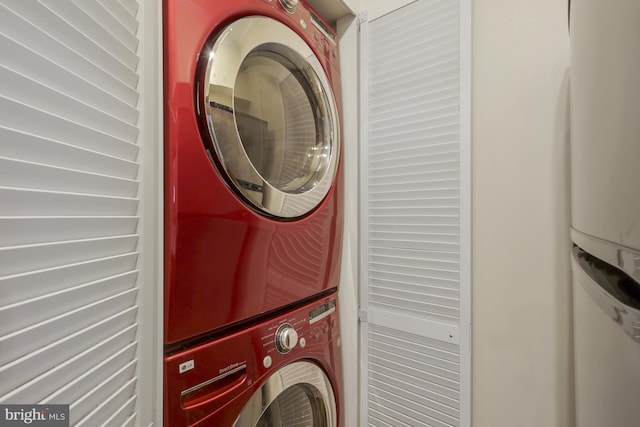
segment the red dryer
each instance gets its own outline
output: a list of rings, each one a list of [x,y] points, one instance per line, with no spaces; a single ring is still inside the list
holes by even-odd
[[[205,338],[212,332],[264,316],[330,292],[338,285],[342,227],[342,195],[339,57],[335,32],[301,0],[164,0],[165,183],[165,278],[164,333],[165,345],[182,345],[194,338]]]

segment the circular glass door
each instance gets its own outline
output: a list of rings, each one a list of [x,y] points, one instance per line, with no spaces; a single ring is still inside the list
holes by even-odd
[[[271,18],[253,16],[240,19],[230,24],[212,39],[203,53],[207,64],[201,86],[200,112],[206,120],[207,133],[203,139],[213,161],[237,193],[247,202],[261,212],[271,216],[290,218],[302,216],[314,209],[325,197],[334,179],[339,151],[339,131],[335,102],[329,82],[319,62],[307,44],[293,30]]]
[[[246,404],[235,423],[233,427],[337,427],[335,398],[329,380],[321,369],[315,364],[308,362],[295,362],[281,369],[271,376]]]

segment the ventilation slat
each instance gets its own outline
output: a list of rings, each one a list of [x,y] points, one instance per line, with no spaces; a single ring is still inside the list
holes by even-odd
[[[457,117],[459,113],[457,105],[433,105],[431,104],[422,106],[422,108],[414,108],[409,112],[405,112],[398,114],[387,113],[385,118],[377,119],[374,122],[371,126],[372,129],[378,128],[383,129],[399,128],[414,125],[417,118],[422,118],[426,114],[441,118],[448,117]]]
[[[417,156],[429,156],[452,152],[459,153],[456,141],[448,141],[432,143],[427,145],[418,141],[405,140],[400,141],[401,145],[397,143],[388,144],[385,152],[385,146],[381,144],[376,152],[370,154],[370,166],[373,168],[385,167],[378,163],[383,163],[386,159],[390,160],[388,161]]]
[[[132,17],[136,17],[137,15],[138,10],[139,6],[138,2],[135,0],[118,0],[118,1],[127,11]]]
[[[124,426],[129,422],[131,422],[130,419],[135,417],[136,414],[133,411],[135,407],[136,397],[137,396],[133,396],[127,401],[118,409],[116,410],[114,414],[105,421],[105,425]]]
[[[126,46],[133,52],[137,52],[138,42],[135,31],[131,31],[124,25],[120,22],[99,3],[95,0],[71,0],[97,23],[100,25]]]
[[[429,293],[426,286],[423,288],[416,288],[413,290],[402,289],[402,286],[393,287],[375,286],[371,285],[371,289],[372,301],[376,301],[378,296],[381,299],[386,297],[406,300],[411,301],[417,306],[427,305],[431,307],[435,306],[440,307],[444,310],[451,307],[453,314],[459,310],[459,295],[454,293],[450,296],[440,296]],[[442,314],[450,315],[450,313],[443,312]],[[438,312],[436,309],[434,312]]]
[[[370,223],[370,231],[373,233],[414,233],[420,235],[442,233],[451,235],[457,232],[458,230],[457,224],[451,224],[437,223],[437,221],[432,221],[428,224],[414,224],[408,221],[406,223],[382,224]]]
[[[418,138],[422,138],[425,145],[429,144],[429,138],[435,137],[436,143],[440,143],[438,138],[445,136],[457,135],[459,129],[454,119],[453,120],[440,121],[438,125],[433,127],[429,127],[422,123],[417,124],[412,128],[403,128],[395,131],[392,129],[384,129],[379,131],[375,135],[370,137],[371,147],[377,147],[390,144],[389,137],[398,138],[394,144],[402,143],[403,139],[409,142],[413,142]]]
[[[459,403],[458,401],[436,393],[424,388],[418,387],[400,380],[396,377],[387,376],[377,372],[373,372],[369,379],[376,388],[383,389],[388,389],[406,399],[420,400],[424,402],[423,405],[432,407],[438,411],[453,417],[459,416]]]
[[[413,93],[407,96],[399,98],[381,98],[377,104],[370,106],[369,119],[375,121],[388,118],[389,115],[400,117],[417,109],[424,111],[429,111],[441,108],[445,108],[455,106],[457,99],[454,93],[445,91],[440,96],[425,98],[419,93]],[[436,77],[441,78],[440,74],[450,73],[453,71],[444,66],[444,69],[431,74],[430,78],[435,79]]]
[[[117,98],[108,92],[82,77],[73,73],[62,65],[57,64],[12,40],[4,35],[0,34],[0,50],[6,55],[4,63],[6,67],[49,88],[59,92],[69,94],[73,93],[74,97],[80,101],[94,106],[98,109],[127,123],[134,126],[137,122],[139,113],[135,107]]]
[[[421,263],[417,262],[413,263],[400,261],[390,262],[372,262],[370,264],[372,272],[379,271],[384,271],[388,273],[399,273],[413,276],[417,278],[422,277],[430,277],[457,280],[459,273],[456,269],[450,269],[451,265],[447,265],[448,269],[438,268],[425,262]]]
[[[1,362],[0,373],[0,384],[4,393],[29,381],[41,374],[122,330],[134,323],[137,307],[133,306],[121,312],[93,323],[83,329],[67,335],[57,332],[55,319],[53,327],[42,327],[36,332],[35,327],[23,332],[0,338],[0,345],[3,349],[3,353],[0,353]],[[61,320],[69,321],[74,318],[73,313]],[[47,337],[43,333],[54,333],[54,338]],[[27,335],[38,342],[35,343],[26,338]],[[73,329],[72,325],[66,325],[69,329]]]
[[[459,215],[459,209],[456,207],[407,207],[402,208],[396,207],[384,208],[368,207],[373,217],[380,218],[384,218],[389,215],[400,217],[404,215],[414,216],[419,215],[436,218],[443,216],[455,216]]]
[[[397,419],[392,418],[385,409],[379,410],[376,404],[372,403],[368,409],[369,425],[377,427],[404,427],[409,425],[407,424],[399,424]]]
[[[372,339],[369,341],[371,348],[371,354],[381,357],[397,357],[398,362],[411,364],[413,366],[423,366],[435,374],[455,381],[459,372],[459,364],[454,362],[449,361],[433,356],[427,355],[423,352],[419,351],[415,351],[402,347],[397,347],[391,343],[383,342],[377,342]]]
[[[121,197],[97,196],[82,194],[60,192],[31,190],[0,187],[0,199],[4,201],[0,206],[0,216],[44,216],[78,216],[119,215],[132,216],[136,214],[138,205],[138,199]]]
[[[437,197],[417,199],[412,197],[407,197],[395,199],[375,200],[370,201],[371,208],[393,208],[391,207],[400,208],[427,208],[450,207],[458,207],[459,199],[459,198],[454,195],[447,197]]]
[[[42,321],[4,336],[0,338],[0,345],[8,347],[0,356],[0,362],[5,364],[23,357],[28,357],[31,352],[65,339],[65,337],[71,336],[84,328],[88,328],[105,318],[122,311],[134,305],[138,289],[130,289],[99,301]]]
[[[416,16],[408,18],[402,27],[396,29],[385,37],[374,37],[373,41],[383,49],[396,48],[409,40],[408,46],[414,45],[421,46],[438,39],[444,35],[452,35],[457,38],[458,31],[452,29],[458,21],[458,10],[454,7],[450,7],[445,10],[445,8],[441,8],[438,15],[426,19],[418,14]],[[420,37],[416,37],[416,31],[411,24],[415,25],[416,21],[420,21],[420,29],[417,31]]]
[[[78,427],[84,426],[89,427],[100,425],[108,425],[109,418],[121,408],[124,406],[129,408],[131,414],[135,403],[135,391],[136,377],[132,378],[123,385],[120,384],[126,379],[129,378],[135,366],[131,366],[130,371],[124,369],[113,377],[106,381],[93,391],[88,394],[85,398],[71,405],[71,422]],[[90,412],[76,423],[74,419],[78,414],[82,414],[88,409],[93,408],[96,401],[101,402],[99,406]]]
[[[134,49],[130,49],[102,27],[99,23],[90,18],[88,15],[69,0],[38,0],[78,30],[89,39],[116,58],[130,69],[135,71],[138,63],[138,58]]]
[[[138,218],[134,216],[126,217],[49,217],[0,217],[0,246],[15,246],[39,243],[60,241],[64,239],[79,240],[112,236],[117,235],[127,235],[134,234],[137,228]]]
[[[131,252],[135,249],[138,241],[138,235],[127,235],[123,236],[113,236],[102,238],[16,246],[0,248],[0,276],[6,276],[68,264],[74,262],[79,262]]]
[[[96,259],[45,269],[33,271],[11,276],[0,277],[0,292],[3,296],[2,300],[4,304],[13,304],[23,300],[34,298],[83,284],[135,270],[138,255],[137,251],[110,257]]]
[[[52,293],[21,301],[21,302],[0,307],[0,337],[35,324],[63,315],[68,312],[105,300],[112,296],[122,293],[135,287],[137,276],[137,271],[130,271],[122,274]]]
[[[440,394],[452,398],[456,398],[459,385],[457,381],[451,380],[440,376],[428,369],[421,369],[417,367],[404,365],[398,362],[394,359],[389,359],[372,355],[369,363],[378,368],[373,371],[379,371],[384,373],[402,376],[406,378],[413,376],[414,379],[409,382],[412,384],[418,384],[425,382],[436,391]]]
[[[130,363],[135,355],[135,343],[131,343],[135,337],[135,325],[116,334],[71,358],[59,365],[37,377],[7,394],[5,400],[15,402],[31,402],[52,403],[46,398],[58,391],[63,387],[83,376],[86,372],[91,371],[97,365],[102,366],[100,372],[93,372],[94,376],[108,372],[109,366],[108,361],[112,359],[112,365],[119,366]],[[106,360],[104,359],[112,354],[117,355]],[[122,358],[114,360],[116,356]],[[66,404],[73,400],[66,400]]]
[[[445,289],[456,290],[458,286],[458,280],[452,279],[434,277],[434,275],[428,275],[418,276],[407,273],[395,273],[388,270],[377,271],[372,269],[370,273],[370,277],[372,280],[370,287],[376,279],[392,283],[399,283],[397,284],[407,283],[415,285],[423,285],[426,280],[430,286],[432,286]]]
[[[370,285],[374,293],[379,293],[383,290],[387,289],[402,292],[417,293],[431,297],[442,298],[450,300],[459,298],[459,292],[455,289],[439,287],[428,282],[426,283],[421,283],[418,279],[414,279],[419,283],[412,283],[400,281],[396,281],[374,278],[370,280]]]
[[[430,407],[421,405],[414,400],[404,399],[402,395],[392,393],[394,390],[388,391],[384,389],[378,389],[373,381],[370,386],[372,395],[388,404],[402,410],[402,414],[409,420],[414,420],[418,423],[415,425],[427,425],[435,427],[458,427],[459,425],[456,419],[445,414],[438,412]]]
[[[107,115],[102,111],[81,102],[76,99],[18,74],[0,65],[0,92],[13,101],[24,105],[56,116],[66,120],[72,120],[83,126],[128,142],[134,142],[137,137],[137,128],[114,117]]]
[[[95,359],[96,364],[92,368],[88,369],[76,378],[41,401],[41,403],[60,404],[69,404],[69,402],[75,402],[85,395],[97,385],[104,381],[113,375],[124,366],[128,365],[134,358],[136,353],[136,343],[132,342],[118,351],[118,347],[111,347],[109,351],[105,351],[102,356],[105,360]],[[121,340],[134,339],[138,325],[134,324],[116,335],[108,342],[114,339]],[[99,345],[94,347],[99,349]]]
[[[409,7],[405,7],[383,17],[383,19],[379,19],[374,22],[379,31],[372,31],[371,37],[373,41],[384,38],[387,34],[384,30],[400,30],[408,28],[416,31],[420,30],[424,21],[430,19],[436,19],[441,16],[447,14],[447,11],[456,7],[458,3],[450,2],[445,2],[437,0],[424,0]],[[413,37],[411,32],[405,32],[404,39]]]
[[[2,152],[5,156],[13,159],[45,164],[56,167],[67,168],[77,168],[82,171],[111,176],[116,176],[126,179],[136,179],[138,170],[138,163],[103,154],[76,146],[0,126],[0,138],[3,142],[3,148]]]
[[[394,290],[395,295],[390,296],[377,294],[374,289],[370,289],[369,301],[372,306],[391,308],[397,310],[402,307],[408,313],[418,313],[425,317],[438,318],[444,321],[452,322],[459,314],[459,309],[455,307],[446,306],[430,302],[428,295],[422,295],[420,300],[411,299],[405,296],[404,297],[400,291]]]
[[[122,423],[122,427],[134,427],[138,424],[136,424],[137,413],[134,412],[134,413],[129,416],[129,418]]]
[[[100,46],[87,38],[75,28],[41,4],[33,1],[11,0],[2,0],[5,7],[13,12],[15,16],[27,22],[44,33],[49,37],[61,43],[77,54],[87,59],[110,74],[128,87],[133,88],[137,87],[138,77],[137,73],[129,68],[106,51]]]
[[[438,251],[419,251],[407,249],[404,250],[400,249],[394,249],[372,246],[371,247],[371,255],[382,257],[419,259],[427,262],[430,261],[436,261],[459,264],[459,258],[458,254]],[[432,221],[432,217],[426,217],[425,221]],[[443,218],[441,217],[433,217],[433,220]]]
[[[13,40],[26,48],[36,52],[41,56],[77,75],[119,98],[130,105],[136,105],[139,96],[136,90],[118,79],[85,57],[44,32],[40,28],[17,16],[0,4],[0,33]]]
[[[0,157],[0,180],[7,186],[15,188],[26,188],[55,191],[67,191],[87,194],[124,197],[136,197],[138,189],[139,182],[134,180],[102,175],[64,168],[54,167],[41,164]]]
[[[404,155],[402,153],[398,153],[394,158],[378,159],[370,159],[370,166],[372,171],[380,171],[388,169],[392,169],[403,166],[407,167],[422,166],[424,171],[426,165],[446,163],[459,161],[459,153],[457,149],[430,153],[421,152],[418,156]]]
[[[138,29],[139,24],[135,16],[137,9],[132,9],[130,10],[126,7],[120,1],[106,0],[98,0],[98,2],[126,28],[131,34],[136,34]]]
[[[90,150],[131,161],[135,161],[138,151],[138,147],[130,142],[63,118],[31,107],[0,95],[0,110],[5,112],[0,118],[0,126],[26,133],[32,133],[43,138],[56,140]],[[38,123],[38,127],[34,127],[34,122]]]

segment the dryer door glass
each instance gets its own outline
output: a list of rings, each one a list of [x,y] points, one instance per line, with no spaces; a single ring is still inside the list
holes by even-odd
[[[338,120],[335,103],[329,82],[320,63],[306,43],[292,30],[275,20],[264,17],[247,17],[234,22],[213,39],[206,51],[201,111],[205,111],[207,133],[203,138],[215,164],[243,199],[262,212],[276,217],[291,218],[302,216],[314,209],[329,191],[334,178],[339,150]]]

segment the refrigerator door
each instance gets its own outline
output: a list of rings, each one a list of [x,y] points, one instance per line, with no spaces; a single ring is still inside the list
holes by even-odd
[[[592,256],[574,245],[572,261],[574,284],[574,336],[575,370],[576,427],[637,427],[640,422],[638,407],[640,388],[640,284],[618,269]]]
[[[640,181],[640,64],[640,50],[637,45],[640,38],[640,1],[618,0],[574,0],[571,4],[570,30],[571,48],[571,120],[572,222],[573,229],[590,236],[631,248],[640,249],[640,199],[638,189]]]

